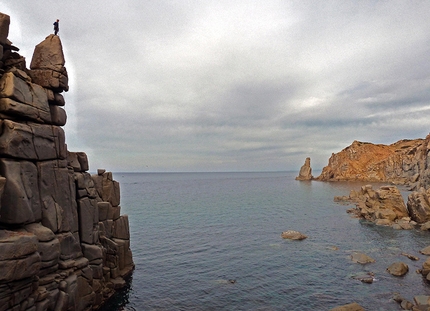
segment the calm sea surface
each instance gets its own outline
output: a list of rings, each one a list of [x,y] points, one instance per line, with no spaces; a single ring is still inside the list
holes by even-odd
[[[130,216],[131,245],[136,266],[129,288],[121,292],[104,310],[323,310],[356,301],[368,310],[402,310],[391,298],[394,291],[411,300],[417,294],[430,295],[430,288],[416,272],[426,258],[417,251],[430,244],[429,234],[417,230],[403,231],[373,225],[350,217],[346,212],[349,207],[333,203],[333,196],[348,195],[351,189],[359,189],[361,183],[295,182],[296,172],[244,173],[115,173],[114,178],[121,183],[121,199],[122,213]],[[396,260],[409,264],[409,273],[404,277],[395,277],[388,274],[385,269]],[[377,262],[363,266],[351,262],[350,256],[353,251],[363,252],[374,258]],[[283,240],[280,235],[285,230],[297,230],[309,236],[305,241]],[[377,280],[372,284],[361,283],[351,277],[373,271]],[[406,251],[421,258],[415,262],[399,254]]]

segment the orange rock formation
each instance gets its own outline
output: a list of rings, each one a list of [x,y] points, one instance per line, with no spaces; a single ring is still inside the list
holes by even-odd
[[[430,133],[425,139],[401,140],[390,145],[377,144],[355,141],[340,152],[332,155],[327,166],[323,168],[322,173],[314,179],[324,181],[349,181],[390,182],[398,184],[408,184],[417,189],[420,187],[428,188],[430,184],[430,160],[427,156],[430,150]]]

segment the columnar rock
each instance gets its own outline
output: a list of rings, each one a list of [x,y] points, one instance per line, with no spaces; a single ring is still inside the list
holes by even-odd
[[[120,192],[119,183],[113,180],[112,173],[102,170],[99,175],[90,176],[88,158],[84,152],[71,152],[67,150],[64,131],[61,127],[66,123],[65,101],[62,92],[68,90],[68,81],[61,41],[58,36],[50,35],[35,48],[30,71],[26,67],[24,58],[17,53],[18,49],[7,39],[10,19],[0,12],[0,310],[86,310],[97,309],[119,288],[124,286],[134,267],[131,250],[128,217],[120,214]]]
[[[308,159],[307,157],[304,164],[301,168],[299,174],[296,178],[296,180],[312,180],[313,178],[312,173],[312,169],[310,165],[310,160],[311,160],[308,156]]]

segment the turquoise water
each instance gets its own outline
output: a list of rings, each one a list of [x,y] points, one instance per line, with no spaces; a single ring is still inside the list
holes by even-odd
[[[368,310],[402,310],[391,298],[394,291],[411,300],[417,294],[430,294],[430,289],[415,270],[420,268],[425,258],[417,251],[430,244],[429,234],[417,230],[401,231],[380,227],[352,218],[345,212],[350,207],[333,203],[333,196],[347,195],[351,189],[358,189],[361,184],[351,183],[298,182],[293,179],[298,173],[282,172],[262,173],[114,173],[115,179],[121,183],[121,212],[130,215],[131,245],[136,266],[129,288],[120,293],[106,310],[324,310],[355,301]],[[385,270],[394,261],[403,261],[409,265],[409,274],[400,278],[389,275]],[[354,251],[363,252],[374,258],[377,262],[364,266],[350,262],[350,254]],[[280,235],[285,230],[297,230],[309,236],[305,241],[283,240]],[[373,271],[377,278],[373,285],[354,280],[352,276]],[[406,251],[421,258],[417,263],[399,254]]]

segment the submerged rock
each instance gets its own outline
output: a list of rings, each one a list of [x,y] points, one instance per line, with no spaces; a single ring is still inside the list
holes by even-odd
[[[367,272],[369,273],[358,275],[352,276],[353,279],[358,280],[364,283],[371,284],[372,284],[375,279],[374,274],[373,272]]]
[[[281,237],[285,239],[298,240],[302,240],[307,238],[307,236],[297,231],[291,230],[287,230],[289,231],[282,232]]]
[[[363,265],[366,264],[375,262],[375,260],[367,255],[363,253],[355,252],[351,255],[351,260],[356,263],[363,264]]]
[[[349,304],[340,306],[330,309],[330,311],[365,311],[365,309],[358,304],[354,302]]]
[[[413,255],[406,253],[401,253],[401,255],[406,257],[410,259],[410,260],[417,261],[419,260],[419,258]]]

